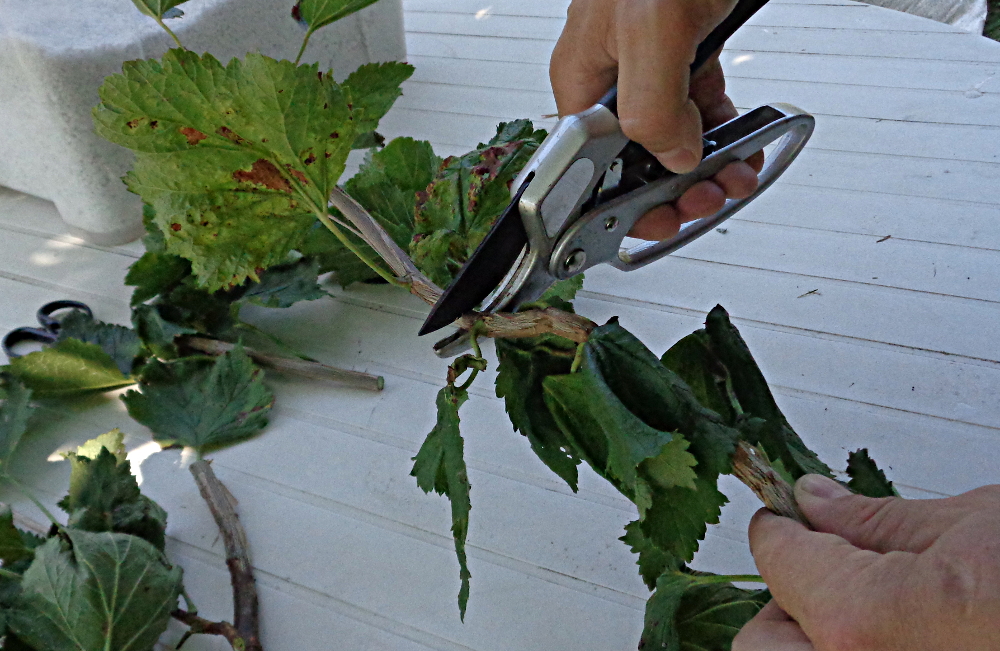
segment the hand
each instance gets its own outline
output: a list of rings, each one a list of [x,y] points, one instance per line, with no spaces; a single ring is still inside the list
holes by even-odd
[[[737,0],[572,0],[565,27],[555,47],[550,64],[550,79],[560,115],[581,112],[594,104],[618,81],[618,114],[624,134],[653,153],[666,168],[679,174],[693,170],[702,159],[701,133],[739,115],[726,93],[723,72],[716,53],[692,79],[688,71],[699,43],[731,12]],[[744,198],[757,190],[757,173],[763,165],[763,156],[759,154],[744,162],[731,163],[712,179],[694,185],[672,205],[656,207],[636,223],[630,236],[658,240],[676,235],[682,223],[716,213],[728,198]]]
[[[1000,485],[986,486],[952,498],[928,500],[875,499],[854,495],[835,482],[817,475],[806,475],[795,486],[795,498],[815,531],[761,509],[750,523],[750,543],[757,565],[775,598],[736,635],[731,651],[997,651],[1000,641]]]

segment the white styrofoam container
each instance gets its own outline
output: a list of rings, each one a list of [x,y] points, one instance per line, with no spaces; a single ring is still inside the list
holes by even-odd
[[[0,4],[0,185],[53,201],[71,232],[98,244],[119,244],[141,236],[141,203],[119,180],[131,165],[132,153],[101,138],[93,132],[91,110],[99,101],[97,90],[105,76],[121,71],[122,61],[160,56],[175,43],[152,19],[140,13],[129,0],[3,0]],[[292,0],[191,0],[181,5],[184,16],[165,21],[189,50],[211,53],[223,62],[252,50],[276,58],[295,59],[304,31],[291,16]],[[382,0],[313,34],[303,60],[331,68],[339,80],[364,63],[404,59],[405,53],[401,0]]]

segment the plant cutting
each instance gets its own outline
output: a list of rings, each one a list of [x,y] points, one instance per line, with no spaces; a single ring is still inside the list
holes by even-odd
[[[73,648],[60,624],[42,616],[66,595],[46,593],[37,576],[81,577],[66,599],[85,599],[106,581],[78,570],[90,548],[83,530],[110,544],[144,548],[142,563],[162,565],[162,604],[147,633],[126,640],[101,624],[118,617],[107,608],[75,625],[94,633],[76,648],[148,649],[171,615],[198,633],[223,634],[235,649],[260,648],[252,573],[234,506],[203,456],[261,432],[273,401],[260,365],[315,368],[316,362],[240,318],[246,303],[278,308],[325,296],[319,277],[328,272],[340,283],[386,282],[434,304],[508,204],[511,183],[546,135],[525,120],[501,124],[492,138],[467,154],[441,160],[427,143],[401,137],[386,143],[376,130],[413,68],[403,63],[367,64],[338,82],[316,64],[280,61],[253,53],[226,63],[176,47],[157,60],[128,62],[102,86],[94,118],[98,134],[135,152],[136,161],[124,182],[145,201],[146,251],[124,279],[134,288],[132,328],[106,324],[77,313],[64,318],[56,344],[10,362],[0,422],[10,423],[8,452],[27,431],[29,402],[130,387],[123,397],[128,412],[164,446],[189,446],[200,459],[190,468],[224,535],[234,591],[234,623],[202,621],[189,602],[180,610],[181,574],[162,556],[163,511],[134,495],[118,439],[73,459],[83,469],[99,463],[128,490],[95,480],[92,496],[104,506],[95,519],[83,498],[68,499],[65,525],[49,514],[53,527],[44,541],[7,527],[8,538],[26,541],[3,567],[9,601],[2,601],[5,648]],[[732,583],[759,581],[758,576],[706,574],[687,567],[711,523],[717,523],[726,498],[718,489],[719,475],[735,474],[777,512],[799,518],[787,484],[808,472],[833,475],[790,427],[725,309],[714,308],[701,329],[658,356],[615,320],[601,326],[574,312],[572,302],[583,277],[561,282],[515,314],[467,314],[459,322],[469,333],[472,352],[453,360],[436,400],[437,422],[414,458],[412,473],[419,488],[448,496],[458,565],[458,616],[465,617],[472,574],[465,547],[474,493],[468,479],[459,414],[471,384],[486,367],[482,341],[494,338],[499,362],[496,386],[514,428],[547,466],[575,491],[582,462],[635,504],[637,516],[621,538],[637,555],[640,574],[651,592],[641,648],[727,648],[734,634],[770,598],[766,590],[741,590]],[[289,10],[306,25],[300,60],[314,31],[369,3],[303,0]],[[866,494],[892,494],[892,487],[862,451],[849,461],[850,487]],[[156,522],[160,545],[149,552],[131,519],[115,519],[120,508]],[[369,150],[358,174],[339,186],[348,154],[354,147]],[[159,22],[180,3],[136,2]],[[346,373],[335,377],[377,390],[381,383]],[[115,552],[116,567],[131,567],[130,552]]]

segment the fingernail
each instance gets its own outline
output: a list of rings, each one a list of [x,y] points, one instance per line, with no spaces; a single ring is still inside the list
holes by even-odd
[[[683,148],[678,148],[665,153],[656,153],[655,155],[661,164],[669,170],[675,173],[681,174],[689,172],[695,169],[700,162],[698,157],[693,151]]]
[[[824,476],[816,474],[809,474],[800,478],[796,484],[796,489],[800,490],[812,496],[823,499],[831,499],[851,494],[850,490],[834,480]]]

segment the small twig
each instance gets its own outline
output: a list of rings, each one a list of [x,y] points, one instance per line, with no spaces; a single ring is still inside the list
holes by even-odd
[[[259,635],[258,601],[252,567],[249,558],[246,534],[235,510],[235,499],[214,473],[209,461],[199,460],[189,467],[201,494],[210,509],[222,536],[226,552],[226,561],[230,572],[233,591],[234,613],[234,628],[243,646],[239,651],[262,651]]]
[[[342,369],[316,362],[267,354],[244,346],[245,353],[256,362],[266,367],[295,374],[306,378],[330,381],[341,385],[373,391],[381,391],[384,387],[384,377]],[[186,336],[181,338],[180,343],[195,350],[214,355],[220,355],[233,349],[236,345],[226,342],[202,337]]]
[[[769,510],[777,514],[797,521],[811,528],[807,520],[800,510],[795,500],[792,488],[771,466],[764,455],[753,446],[741,440],[736,450],[733,463],[733,474],[753,491]]]
[[[223,636],[235,650],[244,646],[245,642],[235,627],[230,622],[213,622],[205,619],[194,613],[185,611],[181,609],[177,609],[171,612],[172,617],[189,626],[189,630],[185,632],[175,648],[180,649],[185,642],[194,634],[209,634]]]
[[[478,334],[494,338],[518,338],[533,337],[545,334],[554,334],[579,343],[586,341],[597,324],[582,316],[550,307],[542,309],[534,309],[516,313],[468,314],[457,320],[456,325],[469,331],[474,327],[478,328]]]
[[[362,239],[388,264],[400,282],[406,284],[411,292],[429,304],[434,305],[444,292],[419,271],[411,259],[392,239],[376,220],[356,201],[342,190],[335,187],[329,198],[329,204],[341,212],[358,230]]]

